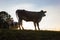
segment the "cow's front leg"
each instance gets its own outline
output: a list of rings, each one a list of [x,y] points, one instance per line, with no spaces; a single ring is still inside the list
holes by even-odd
[[[34,26],[36,31],[37,30],[36,27],[36,23],[34,21]]]
[[[38,21],[37,24],[38,30],[40,30]]]

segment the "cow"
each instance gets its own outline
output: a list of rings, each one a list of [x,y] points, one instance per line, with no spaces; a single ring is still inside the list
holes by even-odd
[[[25,20],[26,22],[31,21],[34,23],[35,29],[36,31],[37,29],[38,27],[38,30],[40,30],[39,25],[40,20],[41,22],[42,17],[46,16],[45,13],[47,12],[42,10],[38,12],[32,11],[22,10],[18,9],[17,11],[16,9],[16,16],[18,17],[19,27],[23,29],[24,29],[22,25],[22,20]],[[36,27],[37,27],[37,28],[36,29]]]

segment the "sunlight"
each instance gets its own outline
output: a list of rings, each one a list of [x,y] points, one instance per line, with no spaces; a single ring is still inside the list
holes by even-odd
[[[16,28],[19,30],[20,30],[20,27]]]

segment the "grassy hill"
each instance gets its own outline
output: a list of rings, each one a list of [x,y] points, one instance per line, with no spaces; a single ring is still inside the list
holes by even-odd
[[[39,31],[27,30],[12,30],[4,29],[0,29],[0,40],[60,40],[60,32],[52,31],[41,31],[43,30]]]

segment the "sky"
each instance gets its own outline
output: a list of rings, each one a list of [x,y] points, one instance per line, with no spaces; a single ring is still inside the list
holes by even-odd
[[[49,30],[60,31],[60,0],[0,0],[0,11],[5,11],[9,13],[12,17],[14,20],[15,21],[17,21],[16,14],[17,13],[15,13],[17,9],[24,9],[30,11],[39,11],[43,10],[47,11],[46,16],[42,18],[41,22],[39,24],[41,30]],[[29,22],[23,21],[23,25],[25,29],[34,29],[34,27],[33,22]]]

